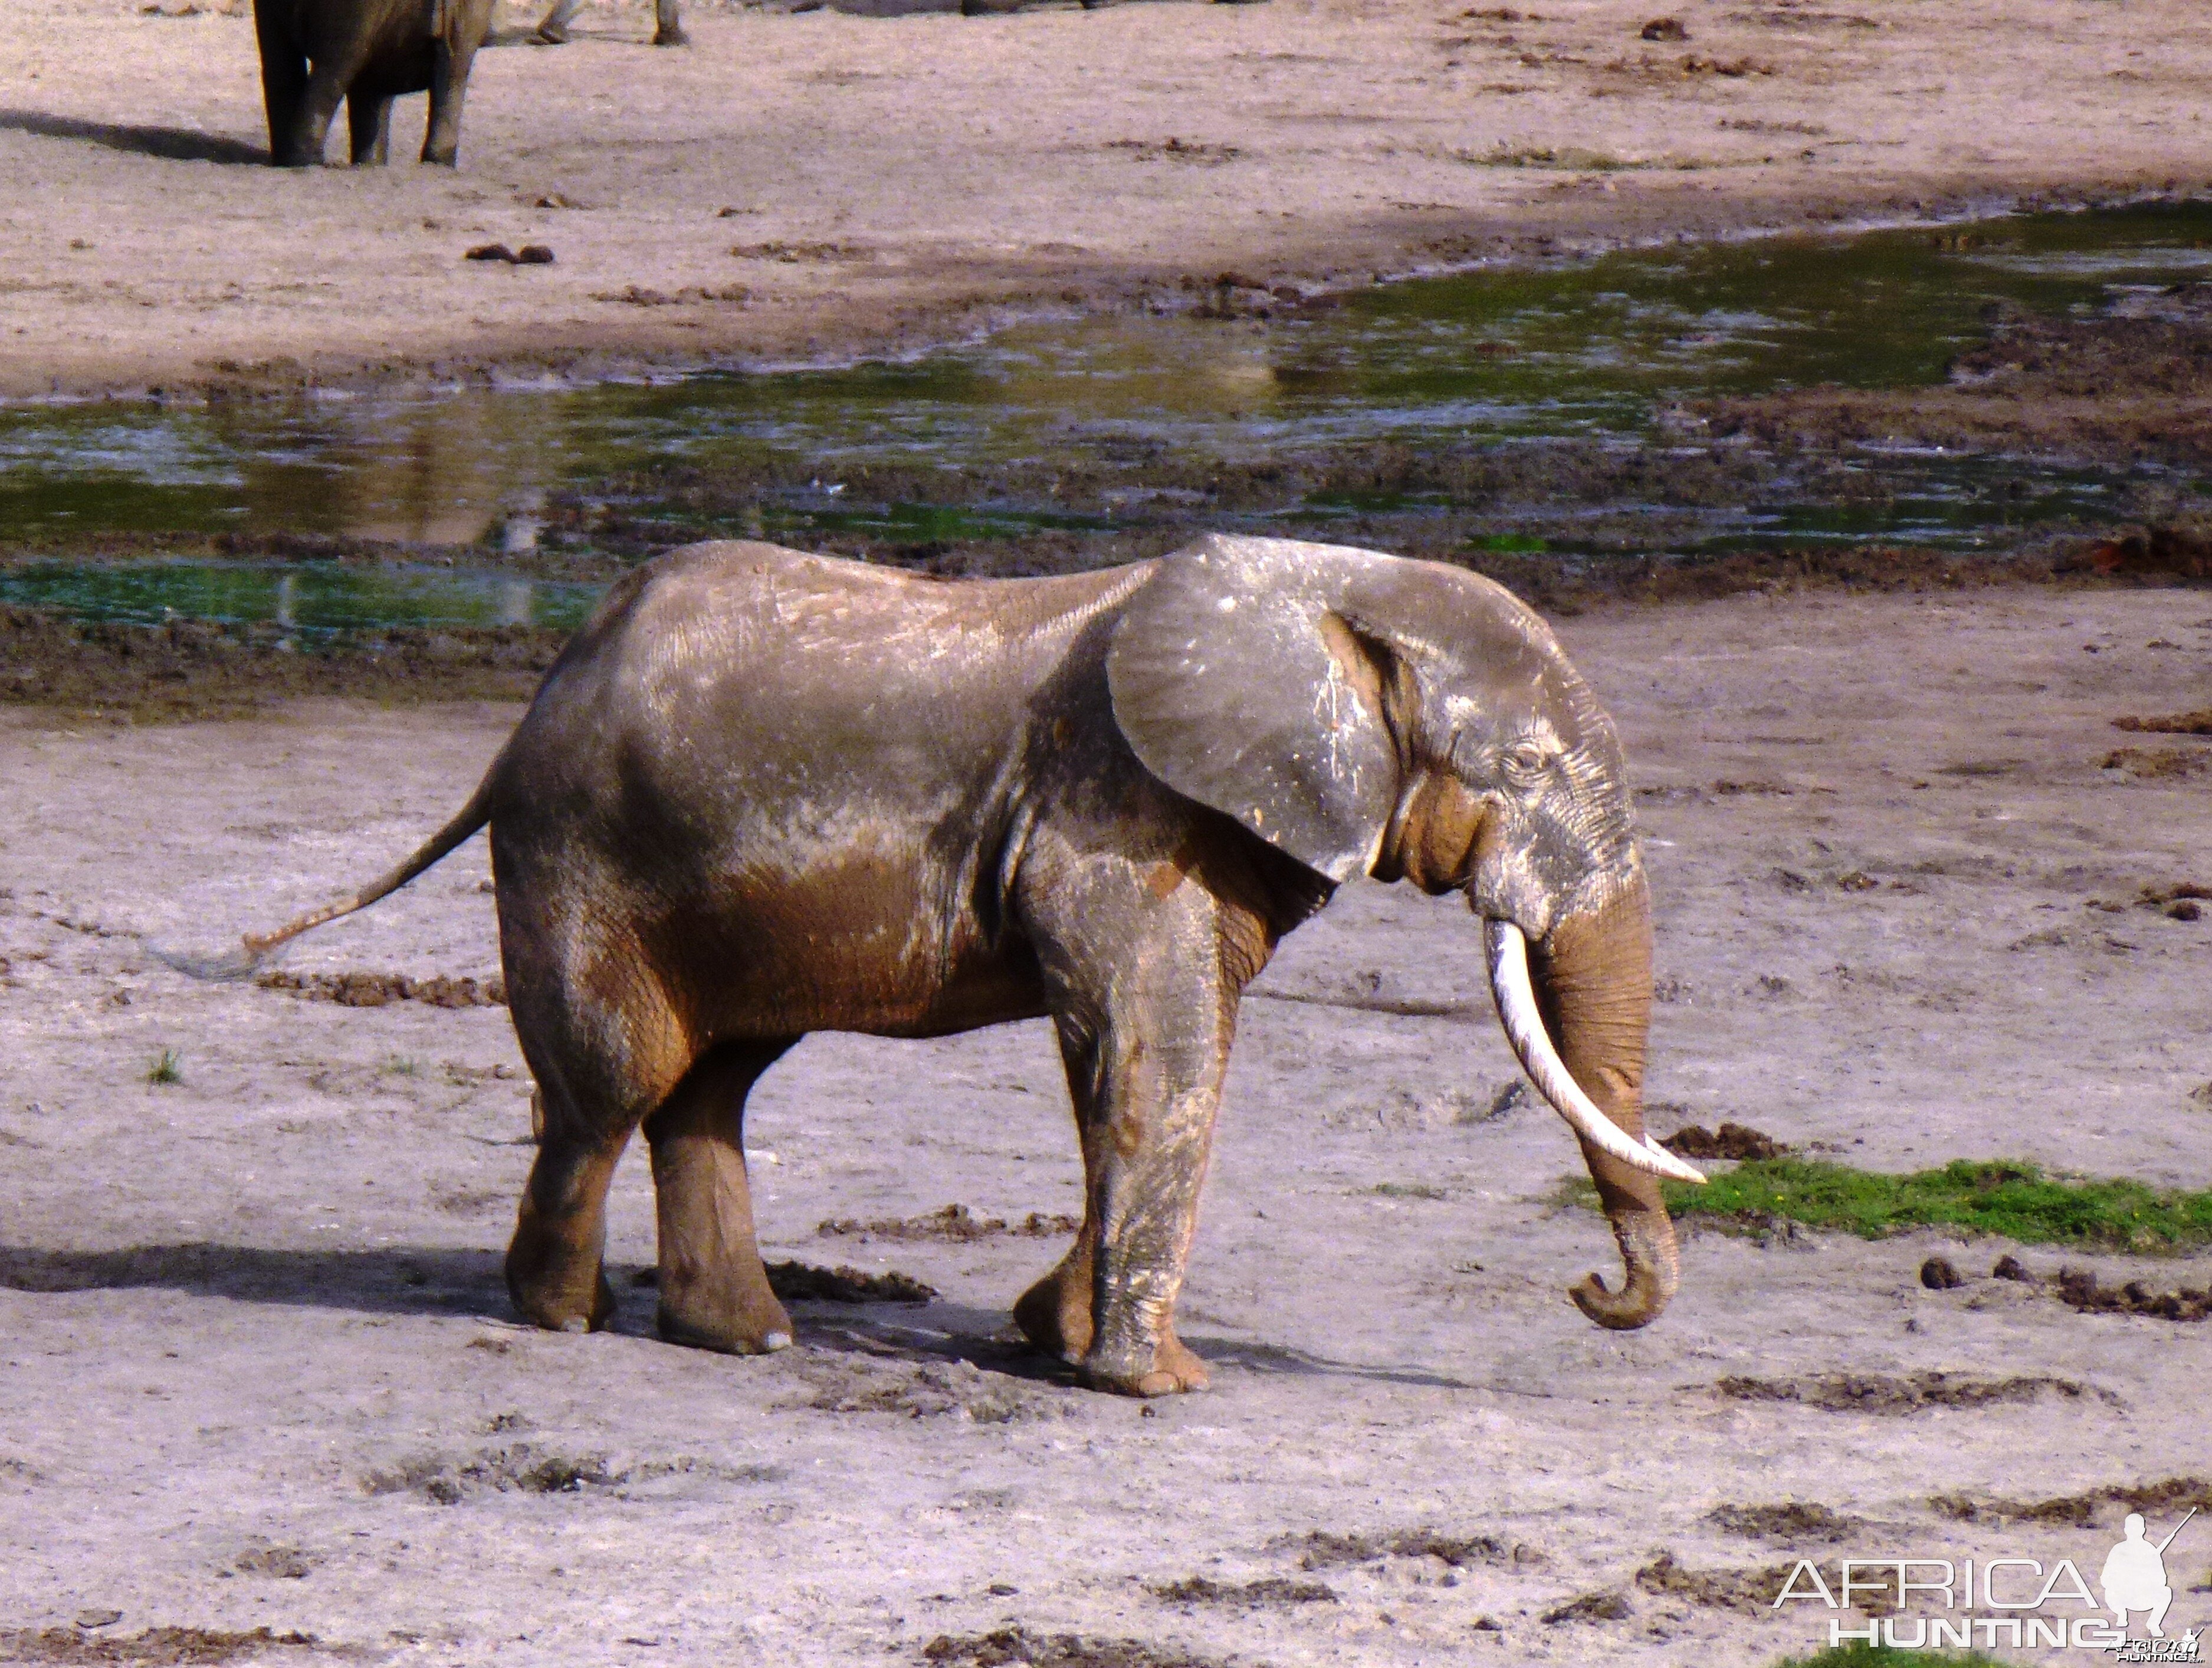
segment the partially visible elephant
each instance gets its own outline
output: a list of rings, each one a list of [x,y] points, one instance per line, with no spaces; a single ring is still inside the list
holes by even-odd
[[[783,1052],[817,1029],[925,1038],[1037,1016],[1054,1022],[1088,1176],[1083,1222],[1071,1250],[1014,1307],[1024,1334],[1103,1388],[1147,1395],[1204,1387],[1207,1371],[1173,1329],[1240,994],[1286,934],[1356,873],[1464,895],[1486,925],[1489,979],[1507,1034],[1534,1081],[1579,1136],[1627,1271],[1617,1292],[1592,1276],[1572,1295],[1601,1325],[1640,1327],[1659,1314],[1677,1287],[1676,1246],[1656,1177],[1701,1178],[1643,1134],[1639,1106],[1651,995],[1650,911],[1614,730],[1540,618],[1494,583],[1453,567],[1320,544],[1212,536],[1165,559],[1078,577],[952,583],[749,543],[708,543],[672,552],[625,579],[568,645],[471,802],[408,862],[349,899],[246,942],[240,973],[302,931],[386,896],[489,822],[512,1019],[541,1095],[541,1139],[506,1265],[520,1312],[548,1329],[600,1327],[614,1307],[602,1266],[605,1197],[624,1144],[643,1126],[658,1193],[660,1332],[670,1340],[745,1354],[787,1346],[793,1332],[759,1259],[741,1135],[747,1092]]]
[[[489,30],[495,0],[254,0],[272,163],[285,167],[316,166],[323,162],[328,131],[340,100],[346,102],[353,166],[384,165],[388,160],[391,106],[395,96],[428,90],[430,107],[422,162],[456,165],[464,99],[471,64]]]
[[[532,38],[539,45],[561,45],[568,41],[570,25],[585,0],[557,0],[538,27]],[[678,46],[689,44],[689,38],[680,24],[679,0],[654,0],[656,29],[652,44],[657,46]]]

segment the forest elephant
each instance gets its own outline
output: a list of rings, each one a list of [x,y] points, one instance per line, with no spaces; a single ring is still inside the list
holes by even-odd
[[[399,95],[428,91],[430,113],[421,161],[450,167],[457,163],[463,104],[471,64],[489,28],[495,0],[254,0],[271,162],[283,167],[312,167],[323,162],[328,131],[341,100],[347,106],[353,166],[384,165],[388,160],[391,104]]]
[[[1508,1038],[1533,1081],[1578,1137],[1626,1269],[1618,1290],[1591,1275],[1571,1295],[1604,1327],[1648,1324],[1677,1289],[1677,1247],[1656,1179],[1702,1177],[1643,1134],[1640,1102],[1652,990],[1650,906],[1615,731],[1541,619],[1494,582],[1449,567],[1322,544],[1213,536],[1160,560],[1073,577],[952,582],[743,542],[674,550],[626,577],[567,646],[468,805],[404,864],[349,898],[244,943],[234,975],[307,928],[366,906],[409,882],[488,822],[511,1016],[541,1098],[541,1138],[505,1266],[521,1314],[548,1329],[599,1327],[614,1307],[602,1266],[605,1198],[619,1155],[641,1125],[658,1195],[659,1331],[669,1340],[743,1354],[783,1348],[793,1334],[758,1255],[742,1138],[747,1092],[781,1053],[819,1029],[921,1039],[1043,1016],[1057,1028],[1087,1179],[1073,1246],[1013,1309],[1026,1337],[1103,1389],[1149,1395],[1204,1387],[1207,1371],[1173,1328],[1240,995],[1286,934],[1357,873],[1465,895],[1483,925],[1489,982]]]

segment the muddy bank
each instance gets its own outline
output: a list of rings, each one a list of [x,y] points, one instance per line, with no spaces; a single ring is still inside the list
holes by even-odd
[[[2212,461],[2212,283],[2188,282],[2121,297],[2099,317],[2050,317],[2009,311],[1995,317],[1990,341],[1955,357],[1944,388],[1872,391],[1818,387],[1765,397],[1695,401],[1686,415],[1718,437],[1742,437],[1788,453],[1826,457],[1842,448],[1875,445],[2058,457],[2121,469],[2146,462],[2196,470]]]
[[[363,634],[340,642],[303,646],[283,628],[179,621],[158,627],[76,621],[28,609],[0,607],[0,703],[127,723],[240,716],[276,701],[341,695],[391,705],[526,699],[559,652],[561,635],[520,628],[445,632],[390,631]]]

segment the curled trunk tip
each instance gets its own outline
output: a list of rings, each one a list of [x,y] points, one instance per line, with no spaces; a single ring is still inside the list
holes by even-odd
[[[1635,1330],[1649,1324],[1662,1315],[1679,1286],[1679,1259],[1671,1224],[1662,1211],[1655,1215],[1639,1212],[1618,1215],[1613,1222],[1625,1269],[1625,1278],[1619,1291],[1609,1289],[1600,1276],[1593,1272],[1571,1289],[1570,1295],[1588,1319],[1609,1330]]]

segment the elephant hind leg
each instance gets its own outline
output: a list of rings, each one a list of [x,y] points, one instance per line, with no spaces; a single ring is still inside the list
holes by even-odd
[[[390,121],[393,98],[391,94],[370,95],[357,87],[348,93],[347,102],[352,167],[386,166],[389,160]]]
[[[789,1346],[794,1335],[789,1315],[770,1289],[758,1250],[743,1144],[744,1101],[757,1080],[794,1040],[718,1046],[701,1058],[644,1125],[653,1161],[659,1231],[659,1331],[670,1342],[737,1354],[763,1354]]]
[[[577,1332],[603,1329],[613,1318],[616,1299],[603,1271],[605,1197],[627,1138],[627,1130],[614,1139],[595,1142],[578,1139],[557,1128],[558,1119],[546,1119],[505,1262],[505,1276],[512,1300],[523,1319],[547,1330]]]
[[[606,1193],[621,1156],[642,1117],[661,1102],[684,1076],[696,1050],[672,1009],[653,983],[632,978],[595,989],[591,980],[566,980],[558,967],[532,967],[530,957],[514,954],[518,934],[510,938],[509,977],[516,1027],[539,1087],[535,1114],[539,1143],[506,1260],[507,1283],[523,1318],[553,1331],[598,1330],[612,1319],[615,1301],[603,1272]],[[610,966],[633,953],[626,948],[605,958]]]

